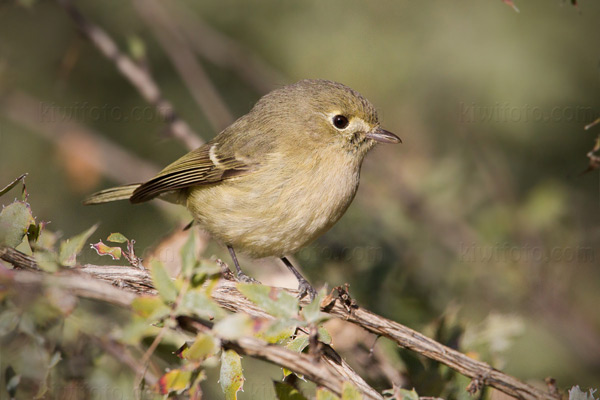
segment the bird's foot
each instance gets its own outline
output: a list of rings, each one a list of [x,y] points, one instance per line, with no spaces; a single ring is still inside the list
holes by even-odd
[[[237,275],[237,279],[239,282],[255,284],[261,284],[261,282],[251,277],[240,271],[239,271]]]
[[[318,293],[317,292],[310,284],[307,280],[303,279],[299,279],[298,290],[299,290],[298,299],[302,299],[303,298],[307,295],[309,296],[309,301],[312,302],[316,297]]]

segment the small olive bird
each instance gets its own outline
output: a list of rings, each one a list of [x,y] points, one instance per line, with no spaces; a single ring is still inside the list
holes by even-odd
[[[83,204],[94,204],[129,199],[131,203],[139,203],[158,198],[186,206],[199,224],[228,247],[240,280],[253,281],[241,271],[234,249],[238,249],[255,258],[278,256],[297,278],[301,297],[314,298],[316,291],[286,258],[328,230],[344,213],[355,196],[359,183],[360,168],[365,155],[377,143],[399,143],[401,138],[381,128],[375,107],[357,92],[342,84],[325,80],[304,80],[274,90],[261,98],[248,114],[244,115],[206,144],[188,153],[165,168],[150,181],[107,189],[91,195]]]

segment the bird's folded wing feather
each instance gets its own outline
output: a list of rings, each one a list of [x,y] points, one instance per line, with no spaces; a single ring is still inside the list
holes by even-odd
[[[231,151],[231,146],[221,146],[217,143],[208,143],[192,151],[166,167],[155,177],[139,186],[134,192],[130,199],[132,203],[144,202],[164,193],[193,186],[219,182],[225,179],[244,174],[250,171],[253,166],[246,161],[242,161],[236,158],[235,152]]]

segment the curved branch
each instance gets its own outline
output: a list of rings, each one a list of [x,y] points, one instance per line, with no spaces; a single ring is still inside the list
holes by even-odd
[[[405,326],[358,307],[352,300],[345,289],[337,288],[338,298],[330,297],[321,304],[323,312],[355,324],[375,334],[384,336],[394,341],[400,346],[442,363],[473,380],[470,388],[475,391],[486,385],[493,387],[511,396],[525,400],[558,400],[559,396],[545,392],[491,367],[486,363],[474,360],[459,352],[441,344]],[[76,290],[91,291],[90,296],[113,303],[117,301],[112,296],[118,297],[115,293],[127,293],[132,297],[132,292],[154,294],[155,290],[152,286],[148,273],[133,267],[84,265],[77,269],[80,273],[81,287],[76,287],[71,280],[60,285],[74,290],[77,295],[85,295]],[[236,288],[236,283],[222,279],[211,293],[214,300],[225,309],[235,312],[243,312],[252,316],[265,317],[265,313],[244,297]],[[35,261],[13,249],[0,249],[0,258],[20,268],[30,268],[35,265]],[[98,296],[99,280],[119,284],[120,290],[111,285],[101,284],[107,291]],[[243,342],[248,344],[249,356],[257,352],[255,343]],[[286,365],[288,369],[311,376],[305,372],[300,372],[297,365]],[[265,350],[264,358],[280,352]],[[283,362],[283,358],[277,359],[274,355],[272,359],[266,359],[280,365],[277,360]],[[97,278],[96,282],[83,278],[84,274]],[[60,283],[63,278],[59,276],[48,277]],[[125,305],[128,301],[121,297],[118,301]],[[298,354],[294,352],[295,359],[301,359]],[[318,375],[320,370],[312,370]],[[310,363],[303,368],[310,368]],[[292,294],[298,291],[289,290]]]

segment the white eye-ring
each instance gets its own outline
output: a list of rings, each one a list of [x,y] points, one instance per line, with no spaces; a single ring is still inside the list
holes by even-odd
[[[349,123],[349,122],[348,118],[343,115],[337,114],[339,115],[335,115],[332,119],[333,126],[340,130],[342,130],[348,127]]]

